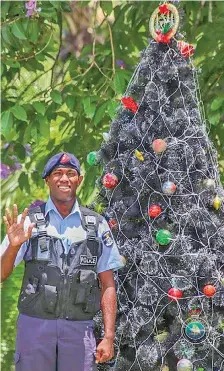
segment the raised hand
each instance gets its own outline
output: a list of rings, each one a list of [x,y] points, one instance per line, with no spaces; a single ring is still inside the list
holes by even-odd
[[[16,204],[13,205],[13,209],[12,216],[8,208],[6,208],[6,215],[2,217],[6,226],[6,231],[8,236],[9,242],[12,247],[16,247],[18,248],[26,241],[31,237],[33,227],[35,226],[35,223],[31,223],[29,226],[27,231],[24,230],[24,222],[26,217],[28,213],[28,209],[26,207],[24,210],[20,221],[19,223],[17,219],[18,217],[18,209]]]

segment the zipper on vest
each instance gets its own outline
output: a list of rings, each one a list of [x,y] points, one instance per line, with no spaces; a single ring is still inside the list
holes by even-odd
[[[57,309],[57,316],[59,316],[59,318],[62,318],[62,310],[63,296],[64,280],[64,276],[65,276],[63,272],[61,272],[60,287],[59,301]]]
[[[61,316],[63,318],[68,319],[67,313],[66,307],[67,309],[68,295],[69,282],[68,277],[68,263],[67,265],[68,254],[65,254],[64,256],[63,267],[64,277],[63,281],[62,298]]]

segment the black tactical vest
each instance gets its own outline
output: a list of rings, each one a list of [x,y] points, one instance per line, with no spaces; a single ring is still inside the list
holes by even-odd
[[[73,243],[70,247],[68,254],[65,254],[63,242],[60,238],[48,235],[46,231],[46,221],[44,216],[45,204],[38,207],[34,208],[29,211],[29,215],[31,222],[35,222],[38,233],[30,238],[26,252],[24,256],[25,264],[25,270],[18,305],[19,312],[29,316],[47,319],[52,319],[61,318],[71,320],[90,320],[100,308],[100,286],[97,274],[97,263],[102,253],[102,247],[101,238],[97,237],[98,226],[103,217],[86,208],[80,207],[82,218],[82,225],[87,233],[87,238],[77,243]]]

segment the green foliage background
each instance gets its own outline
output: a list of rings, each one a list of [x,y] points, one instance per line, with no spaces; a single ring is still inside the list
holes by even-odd
[[[95,182],[101,171],[99,167],[91,168],[86,161],[86,155],[91,151],[98,150],[102,141],[102,132],[107,132],[125,89],[139,60],[139,52],[147,45],[149,37],[148,24],[151,13],[160,2],[154,1],[97,1],[93,4],[87,1],[72,2],[60,1],[37,1],[41,11],[27,19],[24,1],[1,1],[2,41],[2,145],[10,142],[10,146],[2,151],[2,162],[11,166],[10,155],[16,155],[22,164],[22,168],[2,182],[2,210],[16,202],[19,206],[20,211],[36,199],[46,199],[47,191],[40,176],[47,158],[62,150],[75,153],[82,163],[82,170],[85,175],[85,180],[79,191],[79,197],[84,205],[89,203],[96,193]],[[194,64],[202,70],[199,76],[201,95],[208,124],[209,135],[217,148],[222,181],[224,181],[224,47],[223,33],[224,1],[182,1],[180,5],[184,12],[181,11],[185,40],[196,45]],[[14,370],[13,359],[17,310],[16,305],[23,269],[22,263],[3,284],[2,295],[2,371]],[[68,15],[77,12],[81,7],[84,13],[88,8],[88,20],[91,39],[76,55],[70,51],[63,60],[60,52],[66,48],[66,36],[69,31]],[[26,156],[24,144],[32,144],[32,156]],[[122,70],[115,62],[120,59],[124,61],[126,68]]]

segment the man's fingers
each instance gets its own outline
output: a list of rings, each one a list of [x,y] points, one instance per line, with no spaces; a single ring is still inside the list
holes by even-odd
[[[13,206],[13,223],[17,223],[18,211],[17,205],[15,203]]]
[[[102,350],[98,351],[96,353],[96,363],[103,363],[111,359],[112,357],[110,353],[109,352],[105,352]]]
[[[10,226],[6,216],[3,216],[3,220],[7,228]]]
[[[35,223],[31,223],[33,224],[30,224],[26,233],[25,232],[25,237],[28,239],[31,237],[32,231],[35,225]]]
[[[97,350],[96,352],[95,359],[96,361],[94,362],[99,363],[100,362],[102,354],[102,351]]]
[[[12,219],[11,214],[8,208],[6,208],[6,217],[9,224],[10,226],[12,223]]]
[[[103,353],[101,356],[100,361],[98,362],[103,363],[111,359],[110,354],[111,353]]]
[[[23,212],[21,217],[20,224],[22,224],[23,226],[26,217],[28,213],[28,208],[25,208]]]

